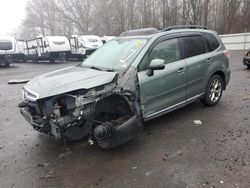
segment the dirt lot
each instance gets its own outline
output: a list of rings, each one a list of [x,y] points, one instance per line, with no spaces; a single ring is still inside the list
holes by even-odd
[[[227,188],[236,187],[250,187],[250,117],[249,113],[250,99],[250,72],[241,63],[241,57],[242,53],[234,52],[231,59],[232,80],[219,105],[211,108],[204,107],[198,102],[170,114],[146,123],[143,132],[131,142],[124,146],[115,150],[107,151],[88,145],[86,140],[80,142],[68,144],[65,151],[62,143],[58,143],[49,137],[34,131],[20,115],[17,106],[21,100],[21,91],[22,85],[7,85],[7,81],[13,78],[17,79],[30,78],[40,74],[64,67],[77,64],[72,62],[51,64],[47,63],[34,64],[30,63],[15,64],[8,68],[0,67],[0,113],[0,187],[120,187],[182,187],[186,188],[205,187],[223,187]],[[203,125],[195,125],[193,120],[201,120]]]

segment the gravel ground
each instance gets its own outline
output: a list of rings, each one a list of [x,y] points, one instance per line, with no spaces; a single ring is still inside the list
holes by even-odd
[[[21,100],[21,89],[23,85],[7,85],[9,79],[25,79],[60,68],[77,64],[76,62],[60,63],[53,64],[45,63],[34,64],[30,63],[13,64],[10,68],[0,67],[0,143],[0,187],[97,187],[177,187],[184,188],[207,187],[212,188],[223,187],[227,188],[250,187],[250,118],[249,114],[250,98],[250,71],[241,64],[242,52],[232,52],[231,64],[232,76],[231,82],[220,103],[215,107],[210,108],[204,107],[198,102],[159,118],[146,123],[143,132],[129,143],[118,149],[108,151],[102,150],[95,146],[89,146],[86,140],[74,143],[70,143],[64,148],[62,143],[58,142],[47,136],[34,131],[20,115],[17,106]],[[193,120],[201,120],[202,125],[195,125]]]

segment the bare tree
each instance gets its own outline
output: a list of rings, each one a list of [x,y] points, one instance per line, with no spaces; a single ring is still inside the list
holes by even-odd
[[[189,24],[205,25],[221,33],[246,32],[250,30],[250,0],[185,0],[30,0],[27,5],[26,10],[26,17],[18,34],[24,38],[29,38],[34,37],[40,34],[45,35],[64,35],[69,36],[73,34],[87,34],[110,35],[118,35],[125,30],[131,29],[151,27],[162,28],[170,25]]]

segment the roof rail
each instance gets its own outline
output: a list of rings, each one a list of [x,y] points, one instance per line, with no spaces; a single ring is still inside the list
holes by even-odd
[[[176,26],[170,26],[163,29],[162,32],[173,30],[180,29],[203,29],[208,30],[208,28],[204,26],[196,25],[178,25]]]
[[[145,28],[143,29],[139,29],[126,31],[122,33],[121,33],[120,37],[134,36],[147,35],[152,35],[160,32],[161,31],[155,28]]]

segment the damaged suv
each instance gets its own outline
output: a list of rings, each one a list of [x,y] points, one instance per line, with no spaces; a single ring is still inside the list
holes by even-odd
[[[106,44],[78,66],[69,67],[36,77],[23,87],[23,101],[19,106],[22,115],[36,130],[52,136],[58,140],[79,140],[87,137],[90,143],[95,143],[100,147],[105,149],[117,147],[129,141],[143,129],[143,122],[155,118],[200,99],[205,104],[209,106],[215,105],[220,101],[223,90],[225,90],[230,78],[230,73],[228,59],[228,53],[216,33],[200,26],[181,26],[177,27],[170,27],[163,30],[151,29],[134,30],[125,32],[119,37]]]

